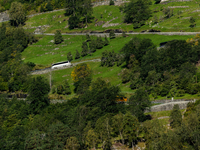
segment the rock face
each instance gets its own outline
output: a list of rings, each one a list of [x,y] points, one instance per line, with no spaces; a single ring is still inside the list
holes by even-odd
[[[7,11],[5,12],[0,13],[0,22],[9,21],[10,20],[8,12]]]

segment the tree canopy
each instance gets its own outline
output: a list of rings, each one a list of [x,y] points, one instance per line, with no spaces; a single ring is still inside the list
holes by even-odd
[[[144,25],[146,20],[148,20],[151,15],[151,10],[149,8],[149,4],[144,0],[133,0],[129,2],[128,5],[125,5],[124,10],[125,15],[124,22],[129,23],[133,23],[133,28],[136,29],[134,28],[139,28],[143,25]]]
[[[10,21],[12,26],[19,26],[20,24],[22,25],[24,24],[26,20],[26,16],[25,11],[22,4],[19,2],[13,2],[11,5],[10,10],[9,8],[9,13]]]

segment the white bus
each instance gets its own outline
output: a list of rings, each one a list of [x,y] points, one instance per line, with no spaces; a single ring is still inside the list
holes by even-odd
[[[63,61],[65,62],[60,62],[52,64],[51,70],[52,69],[54,69],[64,67],[71,66],[72,64],[68,61]]]

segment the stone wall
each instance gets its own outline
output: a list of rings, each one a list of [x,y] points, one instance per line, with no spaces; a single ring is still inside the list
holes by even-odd
[[[3,22],[11,20],[10,19],[7,11],[3,12],[1,12],[0,15],[0,22]]]
[[[187,104],[191,101],[181,101],[177,102],[171,102],[158,105],[152,106],[150,110],[151,112],[155,112],[162,111],[172,110],[174,105],[178,104],[180,109],[184,109],[187,108]],[[149,112],[147,109],[145,112]]]

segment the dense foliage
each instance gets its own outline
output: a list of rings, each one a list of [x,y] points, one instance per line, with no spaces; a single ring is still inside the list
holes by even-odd
[[[68,21],[69,27],[69,29],[73,29],[78,27],[80,28],[87,27],[87,23],[90,22],[91,22],[93,10],[92,7],[91,0],[82,0],[84,1],[78,0],[67,0],[66,3],[66,11],[65,15],[70,16]]]
[[[30,44],[38,40],[31,34],[26,32],[25,32],[23,28],[20,26],[15,28],[11,26],[7,26],[4,23],[0,29],[0,78],[0,82],[1,88],[0,86],[1,91],[17,91],[21,90],[23,91],[27,91],[28,84],[29,78],[27,75],[34,65],[33,63],[26,63],[22,62],[20,53],[27,47],[30,42]]]
[[[20,24],[22,25],[24,24],[26,20],[26,16],[25,11],[22,4],[17,2],[13,2],[11,5],[11,7],[9,11],[9,14],[11,25],[15,26],[19,26]]]
[[[158,95],[163,96],[172,97],[177,96],[177,97],[181,96],[186,93],[193,94],[200,92],[199,83],[199,74],[195,65],[200,58],[200,54],[199,50],[198,39],[194,42],[192,41],[176,40],[170,41],[162,48],[157,49],[150,39],[140,39],[135,37],[122,48],[119,54],[112,52],[106,51],[102,53],[101,65],[110,67],[116,64],[119,66],[124,62],[126,67],[121,71],[122,82],[124,83],[131,82],[130,89],[137,89],[144,86],[149,95],[150,93],[155,99]]]
[[[148,20],[151,15],[151,10],[149,9],[149,5],[148,1],[144,0],[135,0],[137,1],[132,0],[131,2],[124,6],[123,13],[124,11],[125,15],[124,22],[129,23],[133,23],[133,27],[134,29],[139,28],[143,25],[144,25],[146,20]]]

